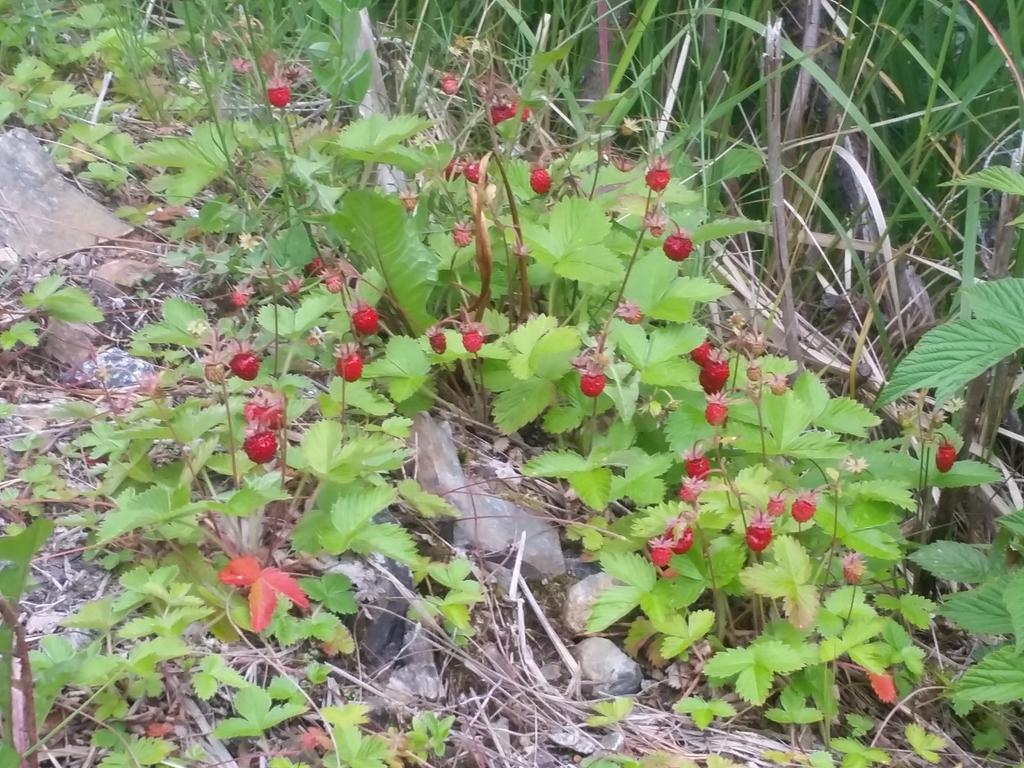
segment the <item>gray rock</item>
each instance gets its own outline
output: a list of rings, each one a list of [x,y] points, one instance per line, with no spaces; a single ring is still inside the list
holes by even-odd
[[[548,739],[557,746],[568,749],[582,755],[590,755],[599,749],[600,745],[598,741],[588,733],[577,727],[565,727],[548,732]]]
[[[19,127],[0,134],[0,246],[8,246],[23,258],[50,260],[128,234],[133,228],[111,214],[101,205],[67,183],[57,170],[47,153],[30,133]]]
[[[608,574],[602,572],[588,576],[570,587],[567,594],[563,616],[566,625],[575,636],[584,633],[593,606],[600,594],[615,584],[615,580]]]
[[[417,700],[438,701],[444,694],[444,686],[434,658],[433,647],[419,624],[410,626],[406,638],[406,644],[397,660],[402,666],[394,670],[389,677],[385,690],[391,703],[409,704]]]
[[[508,556],[509,563],[522,535],[526,534],[523,561],[523,576],[551,577],[565,574],[565,562],[557,531],[550,524],[527,509],[499,497],[500,484],[479,483],[477,478],[468,479],[459,460],[449,426],[435,421],[429,414],[423,413],[416,417],[414,426],[417,478],[424,489],[446,499],[459,511],[460,516],[455,525],[456,544],[479,550],[488,555]]]
[[[611,640],[599,637],[591,637],[580,642],[573,650],[573,654],[579,664],[584,690],[596,696],[619,696],[635,694],[641,689],[642,675],[639,665],[618,648]]]
[[[128,389],[138,386],[144,376],[155,372],[155,368],[151,363],[132,356],[118,348],[109,348],[98,353],[95,357],[86,360],[67,376],[68,382],[76,386],[94,386],[115,389]]]

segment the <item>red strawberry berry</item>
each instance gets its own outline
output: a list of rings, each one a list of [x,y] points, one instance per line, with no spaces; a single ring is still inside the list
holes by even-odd
[[[957,457],[957,452],[955,446],[949,441],[943,440],[936,449],[935,462],[938,471],[944,473],[949,471],[953,466]]]
[[[250,435],[244,440],[243,449],[251,461],[262,464],[270,461],[276,456],[277,450],[277,439],[275,433],[270,431],[261,431]]]
[[[667,186],[671,177],[667,164],[663,158],[656,158],[650,165],[645,175],[645,180],[648,187],[655,192],[662,192]]]
[[[536,194],[541,195],[547,194],[551,186],[551,176],[547,169],[542,167],[533,169],[530,175],[530,185],[532,189]]]
[[[512,102],[492,105],[490,109],[490,122],[495,126],[515,116],[518,110],[519,106],[518,102]],[[530,115],[530,111],[528,107],[524,107],[521,119],[524,120],[528,119]]]
[[[467,181],[474,184],[478,183],[480,179],[480,168],[479,163],[473,161],[466,164],[463,169],[463,174]]]
[[[464,348],[469,352],[475,354],[480,350],[484,342],[484,335],[478,330],[472,329],[462,331],[462,340]]]
[[[678,494],[681,501],[691,504],[695,504],[698,500],[706,485],[705,480],[687,477],[680,486]]]
[[[284,108],[291,102],[291,89],[287,81],[277,77],[268,80],[266,93],[268,102],[275,108]]]
[[[784,514],[786,505],[784,493],[778,493],[771,496],[768,501],[766,509],[767,513],[770,517],[776,518],[781,516]]]
[[[447,347],[447,340],[442,330],[436,328],[428,332],[428,340],[432,350],[438,354],[445,354]]]
[[[251,290],[244,286],[238,286],[231,292],[230,297],[232,305],[238,308],[244,307],[248,304],[252,294]]]
[[[693,544],[693,533],[690,527],[686,526],[676,535],[671,548],[673,553],[679,555],[686,554],[691,548]]]
[[[690,356],[691,360],[701,366],[706,366],[714,349],[710,342],[704,341],[690,352]]]
[[[690,478],[702,480],[710,473],[710,464],[706,456],[699,446],[696,446],[685,454],[684,453],[686,475]]]
[[[362,375],[364,362],[360,352],[352,352],[342,357],[339,357],[336,361],[336,373],[340,376],[347,382],[354,382],[360,379]]]
[[[810,491],[800,493],[793,501],[790,509],[793,519],[799,523],[805,523],[814,517],[816,511],[817,501],[817,494]]]
[[[602,393],[606,385],[606,377],[604,373],[599,372],[595,373],[585,373],[581,374],[579,385],[581,393],[585,396],[591,398],[596,398]]]
[[[772,539],[771,519],[766,516],[762,513],[757,514],[746,527],[745,536],[747,545],[749,549],[755,552],[760,552],[767,548]]]
[[[260,365],[260,359],[250,352],[240,352],[232,357],[229,362],[229,366],[232,372],[241,379],[248,381],[254,380],[258,376]]]
[[[325,271],[325,263],[321,257],[317,256],[312,259],[304,268],[305,274],[310,277],[319,275]]]
[[[719,352],[710,354],[708,361],[703,367],[699,377],[699,381],[706,394],[714,394],[720,392],[724,387],[729,379],[730,369],[728,358]]]
[[[460,82],[458,78],[454,73],[446,72],[441,76],[439,84],[441,89],[445,94],[450,96],[455,94],[459,90]]]
[[[446,166],[443,173],[445,179],[450,181],[459,177],[463,173],[464,167],[463,161],[458,158],[452,158]]]
[[[665,537],[656,537],[648,540],[648,550],[650,558],[653,564],[661,568],[666,567],[669,563],[673,554],[673,541]]]
[[[372,335],[378,332],[379,326],[379,319],[378,314],[373,307],[365,304],[360,304],[353,311],[351,317],[353,327],[359,333],[363,335]]]
[[[456,224],[452,231],[452,238],[455,245],[460,248],[465,247],[471,244],[473,240],[473,231],[468,224],[461,222]]]
[[[681,230],[678,230],[666,239],[663,244],[663,251],[668,258],[675,262],[681,262],[686,260],[692,252],[693,246],[692,240]]]
[[[725,395],[721,393],[708,395],[705,411],[705,417],[708,424],[715,427],[720,426],[726,421],[728,414],[728,405]]]

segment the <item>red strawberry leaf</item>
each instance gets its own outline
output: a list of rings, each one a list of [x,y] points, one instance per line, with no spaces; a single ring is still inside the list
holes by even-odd
[[[260,576],[262,567],[257,559],[252,556],[240,556],[232,559],[219,573],[219,579],[222,583],[232,586],[248,586],[254,584]]]
[[[896,702],[897,698],[897,693],[894,680],[891,674],[877,674],[868,672],[868,676],[871,686],[879,700],[885,703],[892,704]]]
[[[253,632],[259,633],[268,627],[277,605],[278,593],[268,584],[261,579],[252,584],[249,595],[250,615],[250,623]]]
[[[309,601],[304,591],[297,581],[289,574],[274,567],[266,567],[259,575],[259,583],[265,584],[278,593],[282,594],[295,604],[304,609],[309,607]]]

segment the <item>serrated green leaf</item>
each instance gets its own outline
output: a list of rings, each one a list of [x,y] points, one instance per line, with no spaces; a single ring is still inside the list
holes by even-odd
[[[448,502],[439,496],[425,491],[415,479],[407,478],[398,483],[397,490],[402,499],[412,506],[417,512],[426,518],[431,519],[441,517],[459,517],[459,512]]]
[[[866,437],[868,429],[878,426],[881,422],[880,418],[858,402],[849,398],[831,398],[825,407],[814,419],[815,426],[834,432],[860,437]]]
[[[590,460],[569,451],[547,451],[529,461],[523,468],[523,474],[529,476],[566,478],[574,474],[594,468]]]
[[[941,613],[966,631],[977,634],[1010,634],[1014,629],[1013,622],[1004,602],[1004,594],[1007,582],[1006,577],[986,582],[972,590],[953,594],[944,600],[941,607]]]
[[[936,400],[942,401],[992,366],[1017,351],[1024,343],[1024,332],[1020,327],[1001,320],[987,319],[972,319],[950,322],[928,331],[911,351],[897,366],[888,383],[879,395],[878,406],[885,405],[913,390],[936,388]]]
[[[983,582],[991,570],[987,557],[976,546],[961,542],[949,541],[938,541],[922,547],[910,556],[911,560],[938,578],[972,584]]]
[[[587,632],[594,633],[603,631],[637,608],[644,593],[637,587],[622,585],[611,587],[603,591],[594,602],[587,624]]]
[[[1024,196],[1024,175],[1006,166],[993,165],[971,174],[962,176],[950,182],[951,186],[966,187],[976,187],[981,189],[998,191],[1017,196]]]
[[[587,471],[569,474],[567,480],[579,497],[586,505],[595,510],[604,510],[610,501],[612,473],[609,468],[599,467]]]
[[[557,390],[553,382],[539,378],[531,378],[525,381],[519,381],[498,395],[494,402],[493,413],[495,423],[505,434],[513,432],[537,418],[554,400]]]
[[[429,380],[430,364],[428,356],[416,339],[406,336],[395,336],[388,340],[384,357],[366,365],[365,374],[368,378],[383,378],[387,380],[389,394],[395,402],[400,403],[414,396]]]
[[[1003,594],[1003,602],[1011,622],[1015,639],[1015,646],[1018,653],[1024,652],[1024,570],[1017,570],[1009,576]]]
[[[932,601],[922,596],[911,594],[904,594],[897,597],[883,594],[876,597],[876,603],[879,607],[897,612],[912,625],[920,629],[927,629],[931,623],[931,619],[936,607]]]
[[[933,764],[938,764],[940,760],[939,750],[943,750],[946,745],[945,739],[937,735],[930,733],[916,723],[909,723],[905,729],[905,735],[909,744],[916,754],[927,762]]]
[[[978,703],[1001,704],[1024,700],[1024,656],[1017,655],[1014,646],[1006,645],[991,652],[979,662],[967,670],[954,686],[954,698],[961,704],[973,705]]]
[[[602,727],[618,723],[625,719],[634,710],[635,700],[629,697],[617,697],[610,700],[594,703],[593,708],[596,714],[587,719],[587,724],[593,727]]]
[[[635,553],[610,551],[601,554],[601,564],[605,571],[618,581],[646,592],[652,590],[657,582],[657,573],[653,565],[645,558]]]
[[[698,729],[703,730],[707,728],[715,717],[722,718],[735,716],[736,710],[729,702],[719,699],[706,700],[700,697],[691,696],[678,700],[673,708],[677,712],[689,715]]]
[[[775,564],[760,564],[748,567],[740,573],[740,580],[746,588],[755,594],[782,600],[785,612],[792,624],[799,629],[807,629],[813,624],[819,605],[818,592],[816,587],[808,583],[812,575],[812,568],[809,556],[801,544],[794,537],[782,536],[775,540],[771,550]]]
[[[670,622],[655,623],[656,629],[666,635],[660,646],[661,655],[668,660],[681,656],[685,659],[686,651],[696,642],[704,637],[714,625],[715,619],[714,610],[698,610],[689,612],[686,617],[675,617]]]
[[[746,232],[764,232],[766,228],[766,222],[741,218],[723,218],[711,221],[696,227],[691,234],[691,240],[695,246],[711,240],[727,238]]]
[[[747,702],[756,705],[761,705],[768,699],[775,674],[789,674],[806,666],[806,661],[799,651],[777,640],[762,639],[745,648],[735,648],[717,652],[705,666],[704,671],[708,677],[722,680],[735,678],[736,693]]]

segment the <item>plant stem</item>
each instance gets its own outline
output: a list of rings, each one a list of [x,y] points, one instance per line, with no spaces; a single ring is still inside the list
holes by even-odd
[[[237,467],[236,452],[236,443],[233,429],[232,416],[229,403],[229,398],[225,382],[222,380],[220,383],[221,392],[225,408],[229,451],[232,470],[233,485],[236,489],[239,488],[239,476]]]
[[[634,249],[627,266],[624,277],[615,300],[605,322],[598,340],[598,351],[603,352],[611,321],[615,314],[615,309],[621,302],[629,278],[636,261],[647,228],[642,222]],[[653,195],[653,191],[649,189],[645,206],[644,219],[648,216]]]

